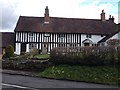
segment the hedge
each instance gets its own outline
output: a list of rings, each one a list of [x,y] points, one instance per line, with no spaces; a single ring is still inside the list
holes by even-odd
[[[105,47],[101,46],[103,47],[98,46],[100,47],[96,46],[97,47],[90,46],[92,47],[88,46],[90,47],[65,47],[66,48],[61,47],[55,48],[51,51],[50,56],[50,61],[54,63],[55,64],[68,64],[72,65],[76,64],[79,65],[77,64],[82,65],[120,65],[120,47],[118,46],[103,46]]]

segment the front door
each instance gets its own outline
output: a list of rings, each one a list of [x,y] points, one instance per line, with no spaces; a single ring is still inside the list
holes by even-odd
[[[26,52],[26,45],[27,44],[23,43],[21,45],[21,52]]]
[[[84,46],[90,46],[90,43],[84,43]]]
[[[48,44],[46,43],[45,42],[42,46],[42,53],[45,54],[48,52]]]

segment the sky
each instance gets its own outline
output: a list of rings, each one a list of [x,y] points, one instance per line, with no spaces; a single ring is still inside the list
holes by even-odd
[[[118,5],[119,0],[0,0],[0,32],[14,32],[14,29],[19,18],[19,16],[30,16],[43,17],[45,11],[44,11],[46,6],[48,6],[49,10],[49,14],[51,17],[55,17],[72,18],[77,18],[94,19],[100,19],[100,15],[103,8],[106,14],[106,19],[108,19],[110,14],[111,15],[114,16],[115,20],[115,23],[119,23],[117,22],[120,21],[118,18],[118,8],[120,5]]]

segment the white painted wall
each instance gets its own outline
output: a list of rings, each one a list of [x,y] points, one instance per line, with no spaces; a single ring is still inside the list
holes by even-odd
[[[16,51],[13,53],[20,55],[21,49],[21,43],[17,43],[15,44],[16,46]]]
[[[101,35],[91,35],[91,38],[87,38],[86,35],[87,34],[82,34],[81,37],[81,42],[82,46],[85,44],[82,44],[83,41],[87,39],[91,40],[93,43],[94,44],[98,44],[96,43],[105,37],[106,36],[101,37]]]
[[[29,52],[29,44],[26,44],[26,52]]]
[[[116,34],[112,37],[109,39],[120,39],[120,32]]]

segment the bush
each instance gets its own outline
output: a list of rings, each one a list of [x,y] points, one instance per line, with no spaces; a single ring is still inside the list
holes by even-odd
[[[7,57],[8,58],[13,56],[14,54],[14,49],[12,45],[8,45],[6,48],[5,53],[5,57]]]
[[[111,39],[107,41],[107,44],[110,45],[119,45],[120,44],[120,40],[118,39]]]
[[[78,50],[73,49],[75,50],[72,49],[67,51],[72,51],[73,52],[63,52],[62,49],[63,48],[56,48],[51,51],[50,56],[50,61],[54,63],[55,64],[64,64],[75,65],[73,64],[78,65],[86,65],[90,66],[97,65],[95,66],[102,65],[113,65],[115,66],[120,65],[120,47],[77,47],[79,48],[75,48]],[[66,48],[63,49],[64,51]],[[67,49],[69,49],[68,47]]]
[[[20,55],[25,55],[25,52],[21,52]]]
[[[34,55],[39,54],[39,50],[36,48],[32,48],[29,53],[34,56]]]
[[[41,54],[42,50],[39,49],[39,54]]]
[[[27,60],[33,58],[33,57],[28,51],[27,53],[23,53],[20,55],[14,55],[14,56],[9,58],[9,60]]]

